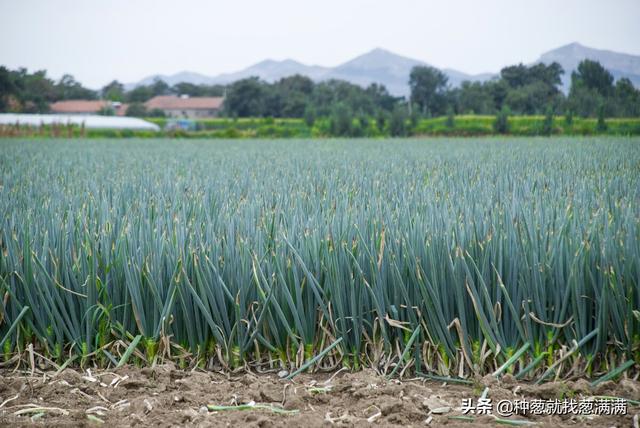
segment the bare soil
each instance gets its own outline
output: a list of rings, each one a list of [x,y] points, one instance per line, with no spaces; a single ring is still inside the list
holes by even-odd
[[[125,367],[111,371],[83,371],[66,369],[57,375],[53,372],[36,374],[0,369],[0,426],[44,425],[49,426],[117,426],[162,427],[185,426],[314,427],[335,425],[340,426],[445,426],[449,427],[494,426],[498,422],[491,416],[476,416],[474,422],[454,418],[462,415],[461,408],[463,398],[478,398],[485,387],[489,387],[488,397],[495,402],[502,399],[550,399],[570,397],[579,399],[597,395],[605,395],[640,400],[640,382],[630,380],[603,383],[593,390],[585,380],[549,383],[539,386],[517,382],[508,375],[498,381],[489,377],[478,379],[474,385],[456,385],[418,379],[399,381],[386,379],[369,370],[353,373],[345,371],[297,376],[294,381],[283,380],[276,373],[227,375],[213,372],[179,370],[169,364],[152,368]],[[530,421],[544,427],[627,427],[637,424],[640,408],[630,405],[626,416],[515,416],[508,419]],[[262,408],[214,411],[207,410],[206,405],[239,405],[253,402],[298,412],[290,414],[281,414]]]

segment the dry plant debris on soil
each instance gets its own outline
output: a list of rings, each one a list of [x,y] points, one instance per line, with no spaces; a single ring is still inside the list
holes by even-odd
[[[550,399],[571,397],[581,399],[596,396],[613,396],[640,401],[640,383],[636,380],[624,379],[618,382],[605,382],[593,388],[584,380],[539,384],[519,383],[509,374],[498,380],[490,376],[476,379],[473,385],[452,385],[416,378],[403,381],[387,379],[370,370],[351,372],[344,370],[330,373],[302,374],[291,380],[282,379],[283,373],[252,374],[244,373],[235,375],[201,370],[180,370],[170,363],[152,368],[121,367],[114,370],[82,370],[65,369],[60,372],[11,370],[5,367],[0,372],[0,426],[44,425],[49,426],[151,426],[158,427],[181,426],[369,426],[494,426],[499,422],[492,416],[475,417],[474,421],[460,420],[463,398],[478,398],[488,387],[488,396],[495,401],[503,399]],[[526,421],[542,427],[614,426],[618,427],[637,426],[640,407],[629,404],[627,416],[577,416],[511,417],[509,421]]]

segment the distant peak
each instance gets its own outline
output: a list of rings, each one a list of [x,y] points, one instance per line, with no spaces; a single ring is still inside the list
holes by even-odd
[[[370,55],[375,55],[396,56],[398,55],[386,49],[378,47],[376,47],[363,55],[363,56]]]
[[[256,66],[263,65],[268,65],[276,63],[276,61],[271,59],[265,59],[255,64]]]
[[[573,42],[568,44],[564,45],[558,47],[543,53],[540,58],[545,58],[551,56],[555,56],[559,55],[563,56],[572,55],[580,55],[584,52],[592,49],[577,42]]]
[[[286,58],[288,59],[281,60],[267,59],[260,62],[255,65],[266,65],[287,64],[299,64],[298,62],[292,59]]]
[[[409,58],[404,57],[393,52],[389,50],[377,47],[365,53],[354,58],[346,63],[345,64],[362,62],[363,61],[372,62],[370,61],[377,62],[404,61],[408,60],[411,61],[416,61]]]
[[[559,47],[551,51],[577,51],[588,50],[592,49],[578,42],[573,42]]]

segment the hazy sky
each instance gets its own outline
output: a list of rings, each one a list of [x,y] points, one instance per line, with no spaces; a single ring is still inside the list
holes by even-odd
[[[0,0],[0,64],[13,68],[46,69],[56,79],[68,71],[85,85],[96,88],[115,78],[124,82],[133,82],[154,73],[169,74],[184,70],[196,71],[208,75],[235,71],[267,58],[278,59],[292,58],[305,63],[334,66],[377,46],[442,67],[452,68],[471,73],[499,70],[504,65],[535,60],[543,52],[574,41],[593,47],[640,55],[640,0],[543,0],[435,1],[399,0],[383,2],[352,0],[297,1],[293,0],[267,1],[232,0],[226,1],[108,0]]]

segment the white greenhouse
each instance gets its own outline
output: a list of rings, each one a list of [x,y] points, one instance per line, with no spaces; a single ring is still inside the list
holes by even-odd
[[[138,118],[128,117],[105,116],[91,115],[72,115],[50,114],[20,114],[8,113],[6,114],[0,114],[0,125],[14,125],[16,124],[36,127],[42,125],[50,125],[54,124],[65,125],[70,124],[80,126],[84,123],[84,127],[88,129],[121,129],[160,131],[160,129],[157,125]]]

